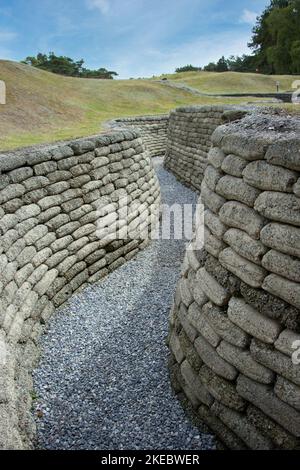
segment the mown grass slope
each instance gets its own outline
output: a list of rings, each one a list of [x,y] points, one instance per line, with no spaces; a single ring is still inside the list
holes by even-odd
[[[245,103],[247,99],[203,97],[196,96],[187,91],[171,88],[151,79],[135,80],[104,80],[69,78],[46,72],[29,66],[14,62],[0,60],[0,80],[5,80],[7,88],[7,105],[0,105],[0,150],[4,150],[19,147],[94,134],[99,132],[104,121],[117,117],[135,115],[164,113],[182,105],[196,104]],[[207,74],[181,74],[170,76],[177,80],[182,80],[193,86],[209,92],[222,91],[240,91],[240,87],[235,86],[233,80],[247,80],[246,76],[240,77],[230,74]],[[252,84],[248,91],[253,91],[261,90],[260,76],[248,77]]]
[[[289,75],[277,76],[266,75],[251,73],[245,73],[227,72],[223,73],[207,72],[188,72],[184,73],[180,73],[165,75],[155,78],[167,78],[174,81],[181,82],[206,93],[235,93],[276,92],[276,82],[280,81],[280,92],[293,91],[292,85],[295,80],[300,80],[300,76],[287,76]]]

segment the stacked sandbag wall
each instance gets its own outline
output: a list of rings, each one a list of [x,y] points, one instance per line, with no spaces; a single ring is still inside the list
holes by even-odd
[[[207,425],[229,449],[298,449],[300,445],[300,121],[296,118],[281,116],[253,115],[239,122],[218,127],[211,138],[213,146],[208,155],[208,165],[202,182],[200,211],[204,210],[204,225],[198,224],[194,239],[187,251],[181,278],[178,284],[171,316],[169,343],[171,352],[170,369],[175,390],[186,397],[192,405],[198,418]],[[200,246],[204,234],[204,247]]]
[[[30,412],[33,395],[31,372],[38,359],[38,340],[48,319],[72,294],[88,284],[96,282],[131,258],[148,243],[146,234],[159,218],[160,189],[149,155],[146,151],[139,135],[133,130],[126,130],[44,147],[38,147],[0,155],[0,449],[21,449],[31,447],[34,436],[34,426]],[[124,216],[124,204],[128,204],[130,209]],[[143,226],[143,237],[135,230]],[[129,231],[124,234],[126,226]]]
[[[165,161],[165,167],[175,175],[179,181],[191,188],[199,192],[201,188],[201,184],[207,164],[207,156],[211,146],[211,135],[222,122],[222,116],[227,108],[224,106],[190,106],[186,107],[180,107],[170,113],[167,147]]]
[[[141,136],[144,144],[151,157],[164,156],[166,151],[167,137],[169,119],[169,115],[165,114],[166,115],[140,116],[124,118],[120,118],[107,122],[106,126],[110,128],[133,128],[137,129]]]

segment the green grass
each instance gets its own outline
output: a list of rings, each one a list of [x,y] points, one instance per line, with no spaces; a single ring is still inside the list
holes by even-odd
[[[0,80],[6,81],[7,91],[7,105],[0,105],[0,151],[34,144],[50,142],[99,133],[103,129],[102,124],[107,120],[118,117],[136,115],[165,113],[181,105],[200,104],[233,104],[246,103],[248,99],[201,97],[195,96],[188,92],[168,87],[151,79],[137,80],[104,80],[69,78],[60,76],[39,70],[29,66],[9,61],[0,61]],[[209,92],[244,91],[244,87],[250,91],[261,91],[261,80],[268,82],[276,78],[255,75],[241,74],[228,74],[188,73],[169,76],[173,79],[183,81],[196,88]],[[291,81],[291,77],[286,77],[286,89]],[[245,80],[249,80],[252,85],[245,85]]]
[[[276,92],[276,82],[280,81],[280,91],[284,92],[293,90],[292,85],[295,80],[300,80],[300,76],[290,76],[286,75],[280,76],[274,76],[250,73],[245,73],[227,72],[223,73],[207,72],[187,72],[160,76],[155,79],[164,77],[174,81],[184,83],[206,93],[251,93],[259,92],[263,93],[272,92]]]

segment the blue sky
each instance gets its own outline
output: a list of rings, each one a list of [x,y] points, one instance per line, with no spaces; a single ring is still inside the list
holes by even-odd
[[[265,0],[36,0],[0,0],[0,58],[4,59],[21,60],[40,51],[45,53],[50,51],[77,59],[84,58],[87,66],[91,68],[105,67],[117,71],[121,78],[137,77],[163,73],[173,72],[176,67],[191,63],[195,65],[204,65],[212,60],[217,60],[221,55],[240,54],[247,52],[247,46],[256,15],[260,14],[269,1]]]

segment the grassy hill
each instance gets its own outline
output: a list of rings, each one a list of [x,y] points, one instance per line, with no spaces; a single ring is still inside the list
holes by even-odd
[[[25,65],[8,61],[0,61],[0,80],[6,81],[7,91],[7,105],[0,105],[0,149],[5,149],[87,135],[99,132],[104,121],[115,117],[143,114],[163,113],[183,104],[202,103],[202,99],[196,97],[185,91],[175,90],[149,80],[101,80],[72,78],[60,76]]]
[[[224,72],[226,73],[204,72],[187,72],[185,73],[180,73],[165,75],[156,78],[167,78],[174,81],[184,83],[205,93],[227,93],[276,92],[276,82],[280,81],[280,91],[284,92],[293,90],[292,85],[293,81],[300,80],[300,76],[290,76],[286,75],[280,76],[274,76],[250,73]]]
[[[84,79],[64,77],[42,71],[26,65],[8,61],[0,61],[0,80],[6,81],[7,91],[7,105],[0,105],[0,150],[13,148],[45,142],[49,142],[98,133],[103,122],[115,117],[146,114],[163,113],[181,105],[197,104],[239,103],[248,101],[246,99],[228,99],[208,97],[197,97],[186,91],[172,88],[152,80],[106,80]],[[212,92],[219,91],[239,91],[232,80],[237,80],[241,83],[248,79],[248,75],[234,74],[208,74],[181,74],[170,76],[174,79],[183,81],[204,91]],[[251,85],[248,91],[262,89],[261,80],[270,81],[274,78],[254,75],[249,78]]]

